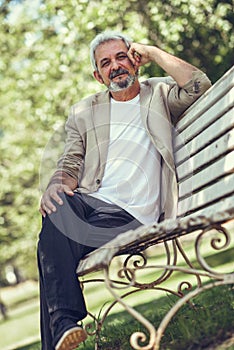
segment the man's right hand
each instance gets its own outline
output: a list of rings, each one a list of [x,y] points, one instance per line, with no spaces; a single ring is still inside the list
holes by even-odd
[[[63,184],[57,184],[56,183],[49,185],[49,186],[43,195],[41,199],[40,206],[39,210],[43,217],[47,216],[45,215],[47,214],[51,214],[52,212],[56,212],[56,207],[53,202],[55,202],[54,201],[60,205],[63,205],[63,201],[60,196],[59,193],[65,193],[70,196],[73,196],[74,194],[73,190],[67,185]]]

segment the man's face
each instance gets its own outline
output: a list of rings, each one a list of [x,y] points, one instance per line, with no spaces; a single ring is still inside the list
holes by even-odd
[[[93,73],[95,77],[100,83],[104,84],[108,87],[110,91],[119,91],[127,88],[133,84],[137,78],[137,69],[134,67],[127,54],[128,50],[125,44],[122,40],[110,40],[98,46],[95,52],[95,57],[98,70]]]

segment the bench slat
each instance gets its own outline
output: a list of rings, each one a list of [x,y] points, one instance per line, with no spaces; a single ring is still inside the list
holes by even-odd
[[[225,74],[203,95],[188,109],[177,124],[177,128],[180,133],[202,114],[212,106],[218,100],[228,92],[234,85],[234,66]]]
[[[234,131],[232,130],[224,135],[219,139],[217,140],[197,154],[186,161],[177,167],[177,173],[179,182],[183,181],[187,177],[191,176],[194,173],[203,168],[208,166],[216,160],[224,156],[230,152],[234,149]]]
[[[217,138],[221,136],[229,130],[234,127],[234,110],[232,109],[227,112],[219,119],[207,128],[202,132],[195,138],[178,150],[175,154],[175,162],[180,165],[182,162],[186,161],[188,157],[190,157],[200,151],[215,140]],[[217,153],[219,151],[217,147]]]
[[[234,194],[230,196],[222,199],[216,203],[212,204],[214,205],[210,205],[207,207],[205,207],[195,212],[195,216],[204,215],[208,216],[212,215],[212,214],[220,211],[221,212],[227,210],[227,208],[233,208],[234,206]],[[190,215],[194,217],[194,213]],[[180,217],[179,215],[178,218]]]
[[[218,179],[227,175],[234,172],[234,150],[227,155],[225,157],[221,158],[217,161],[211,165],[205,168],[191,177],[187,179],[179,185],[179,198],[187,196],[191,194],[191,189],[186,185],[188,181],[190,186],[192,177],[193,193],[201,188],[201,192],[205,186],[209,186],[210,184]],[[233,186],[234,189],[234,183]]]
[[[193,212],[201,208],[209,205],[220,200],[225,197],[231,196],[234,192],[234,175],[233,173],[223,178],[219,181],[207,187],[203,188],[203,190],[195,193],[190,197],[185,198],[179,201],[178,208],[178,216],[185,215],[188,211],[188,213]]]
[[[198,118],[182,132],[181,131],[180,136],[175,138],[174,146],[176,150],[181,147],[182,147],[190,141],[213,123],[219,118],[226,112],[233,107],[234,103],[233,97],[234,95],[234,86],[229,92],[218,101],[214,105]]]

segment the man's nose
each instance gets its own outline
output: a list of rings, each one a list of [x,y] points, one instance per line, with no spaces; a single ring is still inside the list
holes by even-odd
[[[117,70],[119,67],[119,65],[117,61],[116,60],[112,60],[111,65],[111,70]]]

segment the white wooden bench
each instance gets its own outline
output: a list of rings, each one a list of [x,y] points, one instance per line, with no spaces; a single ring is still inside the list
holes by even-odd
[[[137,332],[131,335],[130,343],[133,349],[142,349],[138,341],[148,338],[147,343],[143,349],[159,349],[161,338],[169,322],[182,305],[201,292],[215,286],[234,283],[234,271],[220,272],[208,265],[201,252],[201,244],[203,240],[208,238],[209,246],[214,250],[226,249],[231,243],[231,235],[225,224],[234,220],[234,75],[234,66],[228,72],[205,93],[196,103],[189,108],[178,123],[174,139],[175,159],[178,177],[179,197],[178,216],[176,220],[167,220],[151,226],[143,226],[135,230],[123,233],[101,248],[84,257],[77,269],[78,276],[85,276],[85,281],[90,272],[102,270],[106,286],[114,297],[114,301],[107,309],[102,319],[98,320],[90,313],[96,323],[96,332],[97,338],[96,349],[98,349],[98,337],[104,320],[114,304],[118,302],[135,318],[146,327],[149,337],[142,333]],[[178,300],[163,319],[160,325],[154,326],[143,316],[127,304],[125,297],[135,291],[146,290],[163,290],[179,296]],[[154,268],[157,272],[154,280],[148,283],[138,281],[138,272],[148,271],[148,260],[144,250],[150,247],[156,247],[160,244],[165,251],[166,263],[150,265],[150,269]],[[195,268],[181,243],[185,237],[193,241],[196,261],[200,268]],[[114,259],[120,255],[124,255],[123,264],[119,269],[121,278],[115,278],[111,276],[110,267]],[[172,289],[164,285],[176,271],[182,271],[186,279]],[[116,291],[120,286],[130,288],[131,292],[126,291],[122,296]],[[182,267],[178,263],[178,256],[183,257],[186,267]],[[195,276],[193,284],[186,280],[190,275]]]

